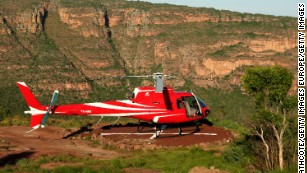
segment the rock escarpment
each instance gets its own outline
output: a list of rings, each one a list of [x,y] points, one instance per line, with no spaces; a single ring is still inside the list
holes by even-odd
[[[19,4],[6,0],[1,2],[0,17],[0,49],[1,63],[0,67],[4,83],[11,86],[13,82],[7,80],[8,75],[17,80],[22,79],[33,82],[38,86],[36,90],[47,90],[57,87],[72,91],[80,91],[77,97],[88,97],[88,92],[94,89],[96,85],[104,87],[122,85],[121,81],[111,79],[112,76],[131,74],[148,74],[159,71],[178,76],[175,86],[183,86],[186,80],[190,80],[198,85],[204,86],[209,85],[217,87],[223,87],[225,83],[239,84],[242,68],[252,65],[281,65],[294,70],[296,50],[295,48],[296,32],[292,26],[296,23],[294,18],[262,15],[244,14],[204,8],[195,8],[163,4],[152,4],[144,2],[116,1],[105,0],[101,1],[77,1],[69,2],[61,0],[44,1],[39,3],[33,0],[22,1]],[[93,85],[92,79],[103,78]],[[51,83],[52,85],[44,86]]]

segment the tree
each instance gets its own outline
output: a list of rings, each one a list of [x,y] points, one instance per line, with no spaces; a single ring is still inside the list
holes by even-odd
[[[255,135],[259,137],[265,149],[264,157],[265,159],[265,166],[269,169],[273,169],[275,166],[275,159],[274,155],[278,155],[278,164],[280,169],[283,170],[284,168],[284,135],[289,123],[290,118],[289,113],[292,109],[296,106],[293,97],[287,96],[292,83],[293,78],[293,74],[288,70],[280,66],[275,66],[273,67],[255,67],[247,69],[245,74],[242,79],[243,86],[246,91],[254,97],[256,105],[257,111],[257,115],[255,115],[252,124],[252,130]],[[278,152],[274,154],[274,144],[273,140],[276,141],[278,148]]]
[[[5,119],[5,117],[9,116],[10,115],[10,111],[6,108],[2,106],[0,106],[0,122]]]

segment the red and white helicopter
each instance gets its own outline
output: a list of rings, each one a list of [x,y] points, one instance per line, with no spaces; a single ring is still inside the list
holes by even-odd
[[[102,102],[75,104],[59,105],[55,105],[59,91],[55,89],[51,102],[49,106],[45,106],[40,104],[28,87],[24,82],[16,82],[30,109],[29,111],[25,111],[26,114],[31,114],[31,123],[30,125],[34,130],[40,127],[45,127],[47,119],[50,114],[65,116],[93,116],[108,117],[106,116],[115,117],[127,117],[162,125],[177,124],[180,136],[182,132],[180,124],[191,122],[195,122],[202,119],[208,115],[210,111],[207,105],[200,98],[196,97],[193,93],[184,91],[175,91],[170,87],[163,87],[164,79],[171,77],[160,73],[154,73],[153,75],[141,76],[132,76],[135,77],[151,77],[155,79],[155,87],[147,86],[135,88],[132,94],[132,98],[128,100],[118,100]],[[156,127],[156,137],[160,136]],[[196,126],[196,131],[200,131],[197,125]],[[139,131],[139,125],[137,130]]]

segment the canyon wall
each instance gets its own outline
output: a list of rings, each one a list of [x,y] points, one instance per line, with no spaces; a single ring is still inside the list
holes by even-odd
[[[171,85],[182,86],[185,80],[190,80],[202,86],[224,87],[223,83],[231,83],[240,85],[240,75],[245,67],[253,65],[281,65],[295,71],[296,40],[295,19],[287,17],[278,17],[263,15],[244,14],[204,8],[197,8],[160,4],[152,4],[143,2],[113,1],[106,0],[102,1],[79,1],[67,3],[61,0],[54,0],[38,3],[28,0],[28,8],[19,7],[15,9],[13,5],[9,7],[1,6],[0,13],[0,33],[2,44],[0,44],[0,52],[2,64],[1,69],[6,70],[16,70],[22,72],[27,69],[31,73],[33,69],[40,70],[39,75],[30,80],[38,80],[37,84],[55,83],[58,87],[70,90],[83,90],[82,96],[87,96],[86,90],[92,90],[91,80],[101,78],[99,85],[107,87],[121,85],[121,83],[109,78],[127,74],[149,74],[160,71],[167,74],[176,75],[181,82],[175,82]],[[55,78],[51,80],[46,79],[53,66],[58,70],[56,74],[63,77],[66,82]],[[39,88],[52,89],[51,85]],[[30,81],[29,77],[24,79]]]

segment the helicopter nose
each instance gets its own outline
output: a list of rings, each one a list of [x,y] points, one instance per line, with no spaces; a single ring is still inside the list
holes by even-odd
[[[207,117],[209,115],[211,111],[207,109],[206,111],[205,109],[205,113]]]

